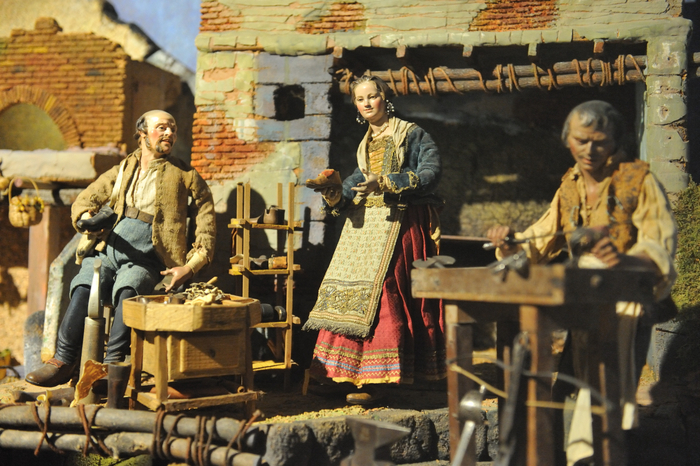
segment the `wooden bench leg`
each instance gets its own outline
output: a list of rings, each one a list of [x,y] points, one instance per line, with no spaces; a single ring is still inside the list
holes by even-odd
[[[143,332],[138,330],[132,329],[131,334],[131,370],[129,382],[130,397],[129,404],[129,409],[137,409],[138,404],[137,400],[139,392],[141,388],[141,375],[143,364]]]
[[[458,323],[458,306],[454,304],[445,304],[446,326],[446,355],[448,361],[454,361],[462,368],[470,372],[473,370],[472,356],[473,352],[473,324]],[[474,388],[474,382],[454,371],[448,370],[447,377],[450,442],[451,457],[455,457],[459,444],[463,422],[459,418],[459,404],[461,399],[470,389]],[[463,458],[462,464],[456,466],[474,466],[476,462],[475,436],[473,436],[466,453]]]

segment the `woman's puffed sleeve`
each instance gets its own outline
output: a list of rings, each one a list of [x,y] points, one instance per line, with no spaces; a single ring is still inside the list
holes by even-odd
[[[408,135],[406,139],[406,152],[405,161],[400,173],[387,174],[383,178],[383,184],[387,192],[398,194],[406,192],[433,192],[438,183],[441,175],[441,160],[438,148],[431,136],[420,127],[416,127]]]

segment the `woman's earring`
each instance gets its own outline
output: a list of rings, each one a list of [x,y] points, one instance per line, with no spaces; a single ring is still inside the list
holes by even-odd
[[[363,117],[361,115],[359,111],[358,110],[356,120],[360,125],[367,123],[367,120]]]
[[[394,106],[392,102],[387,100],[386,103],[386,109],[389,116],[391,116],[394,114],[395,110]]]

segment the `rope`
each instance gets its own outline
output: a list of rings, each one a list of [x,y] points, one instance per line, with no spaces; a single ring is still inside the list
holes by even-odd
[[[154,425],[153,437],[151,447],[151,455],[160,459],[166,459],[163,452],[161,439],[162,435],[163,427],[163,420],[165,416],[165,411],[161,406],[156,413],[156,417]]]
[[[544,89],[541,84],[540,79],[538,72],[538,68],[536,64],[532,62],[532,67],[536,85],[540,90],[544,90]]]
[[[93,409],[90,419],[87,418],[86,413],[86,405],[82,404],[78,404],[78,413],[86,438],[83,450],[83,455],[86,457],[91,447],[94,452],[103,456],[111,456],[111,452],[100,437],[97,437],[97,443],[93,438],[92,429],[97,413],[102,407],[98,406]]]
[[[478,75],[478,78],[482,89],[485,93],[489,94],[491,93],[486,86],[481,72],[479,71],[477,71]]]
[[[428,68],[428,73],[426,77],[426,82],[428,83],[429,87],[429,94],[434,97],[437,93],[436,87],[435,80],[432,68]]]
[[[549,80],[548,91],[552,89],[552,88],[557,89],[557,90],[562,88],[560,87],[556,81],[556,77],[552,69],[548,67],[547,71],[549,76]]]
[[[388,71],[390,83],[389,84],[390,87],[394,93],[394,94],[398,95],[398,90],[396,86],[396,83],[394,79],[392,70],[390,68]]]
[[[177,425],[180,419],[184,418],[184,414],[178,414],[174,420],[172,426],[169,430],[163,442],[162,449],[163,453],[165,457],[168,461],[175,461],[171,454],[170,447],[170,440],[174,432],[177,432]],[[189,451],[190,445],[188,442],[187,455],[187,464],[189,464]],[[191,444],[191,440],[188,436],[188,440]]]
[[[498,64],[496,67],[495,73],[494,73],[497,78],[496,89],[496,93],[501,93],[503,89],[502,74],[502,65]]]
[[[38,404],[36,403],[32,404],[33,408],[31,411],[34,419],[42,434],[42,436],[34,452],[34,456],[38,456],[42,445],[45,440],[50,449],[56,453],[63,454],[64,453],[52,444],[47,436],[49,428],[50,422],[50,412],[51,408],[48,402],[44,403],[46,413],[45,417],[46,421],[45,423],[41,421],[38,412]]]
[[[591,58],[586,59],[585,68],[580,60],[574,59],[570,62],[573,68],[577,83],[582,87],[610,86],[615,84],[622,85],[628,81],[625,70],[627,58],[629,59],[639,75],[643,77],[644,73],[640,64],[633,55],[618,55],[613,61],[607,61]],[[520,81],[523,77],[518,75],[515,64],[496,64],[493,71],[495,93],[503,93],[506,89],[512,93],[515,89],[521,92],[524,88]],[[419,78],[413,70],[405,66],[399,70],[400,80],[396,80],[391,69],[386,72],[388,75],[387,84],[396,95],[408,95],[410,91],[410,83],[414,84],[416,88],[416,94],[423,95]],[[427,68],[427,73],[423,78],[428,87],[428,94],[435,97],[438,93],[438,71],[447,83],[450,91],[457,94],[464,94],[456,86],[454,81],[444,67]],[[534,77],[534,86],[541,90],[546,90],[543,81],[545,71],[548,78],[547,91],[563,89],[552,66],[543,70],[532,62],[532,73]],[[350,93],[350,84],[355,78],[352,72],[347,69],[342,69],[335,73],[340,76],[339,81],[341,92]],[[483,75],[479,70],[471,69],[469,71],[476,74],[481,90],[488,94],[494,92],[488,88],[490,81],[485,80]],[[597,70],[595,66],[600,66],[600,84],[595,83]],[[372,71],[368,70],[364,73],[371,75]],[[463,78],[469,83],[473,79]]]
[[[509,89],[511,93],[513,89],[514,86],[518,91],[521,91],[517,78],[514,67],[512,64],[508,64],[507,67],[509,79]]]
[[[402,89],[403,89],[402,95],[409,95],[409,88],[408,77],[410,72],[411,78],[416,87],[416,91],[418,95],[422,94],[419,83],[417,79],[416,74],[411,70],[405,66],[401,68]]]
[[[462,92],[458,90],[449,76],[445,70],[441,67],[437,67],[436,66],[435,71],[440,71],[443,75],[449,86],[452,91],[458,94],[462,94]]]
[[[241,420],[239,426],[237,433],[233,436],[227,445],[224,458],[227,459],[234,442],[235,442],[240,438],[244,428],[247,422],[246,420]],[[241,443],[239,439],[238,444],[239,452],[241,449]]]

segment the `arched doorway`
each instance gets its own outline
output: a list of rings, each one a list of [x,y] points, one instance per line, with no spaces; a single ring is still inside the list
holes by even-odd
[[[40,149],[65,150],[68,146],[59,127],[44,110],[31,103],[18,103],[7,108],[0,113],[0,149],[5,149],[23,151],[30,151]]]

